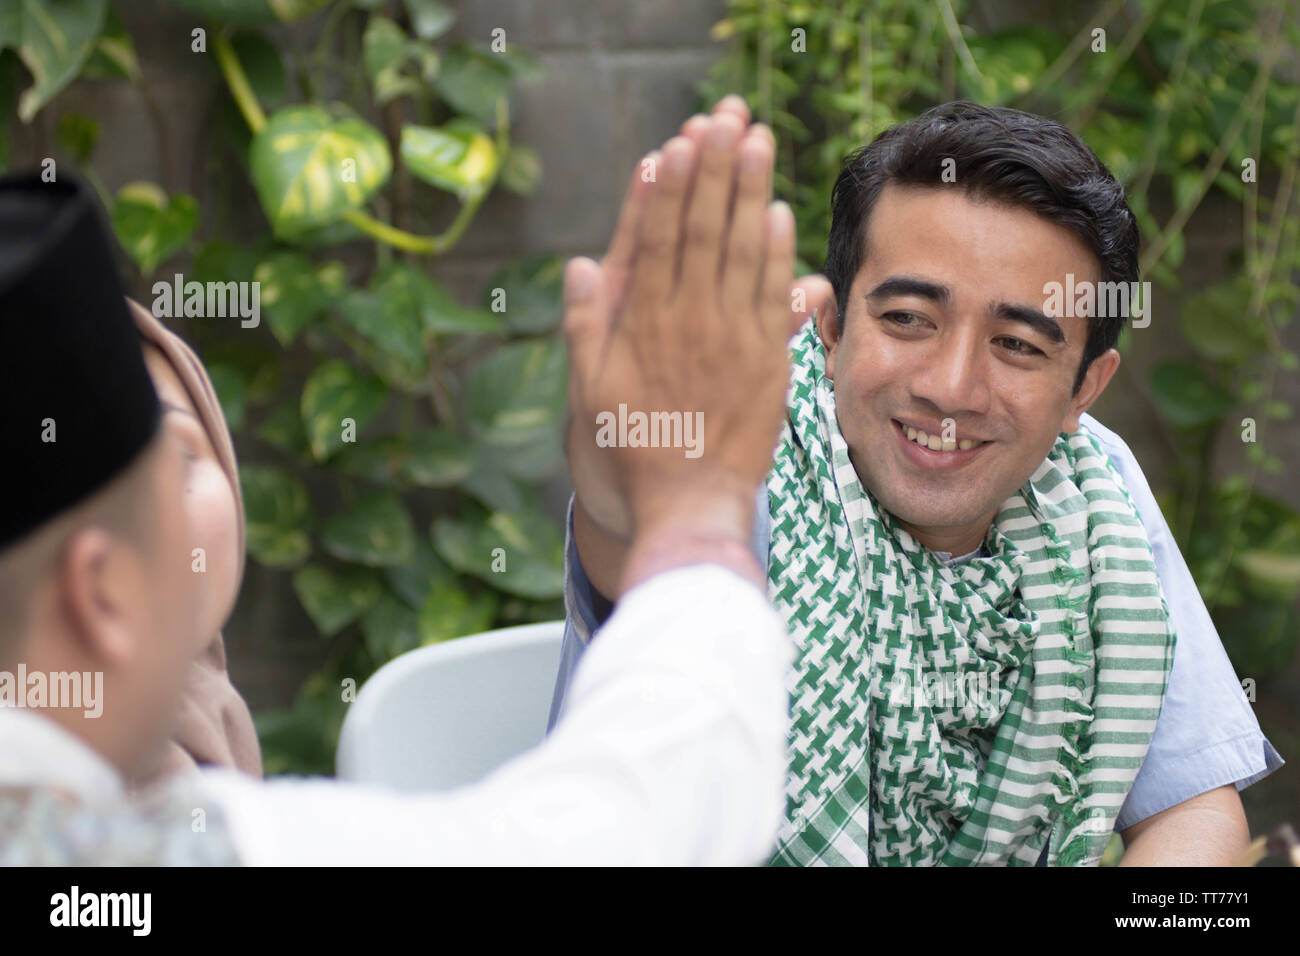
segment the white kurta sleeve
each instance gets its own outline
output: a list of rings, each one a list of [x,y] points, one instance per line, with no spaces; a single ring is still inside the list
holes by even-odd
[[[585,652],[559,724],[543,743],[477,783],[442,795],[405,795],[324,780],[280,780],[262,784],[225,771],[208,771],[207,787],[223,814],[242,859],[251,864],[310,865],[532,864],[736,865],[762,862],[770,852],[784,805],[788,700],[784,683],[792,652],[783,624],[755,585],[716,565],[698,565],[661,574],[626,593],[597,641]]]

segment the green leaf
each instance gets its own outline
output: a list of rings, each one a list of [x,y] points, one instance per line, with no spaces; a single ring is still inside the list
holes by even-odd
[[[481,445],[470,475],[459,486],[491,511],[511,512],[521,510],[526,506],[525,498],[519,486],[510,477],[502,466],[500,457],[491,446]]]
[[[270,567],[290,567],[301,563],[312,551],[308,532],[312,517],[310,499],[306,487],[299,481],[280,470],[269,466],[246,465],[240,468],[240,480],[246,515],[248,552],[259,562]]]
[[[233,365],[210,361],[204,364],[220,402],[222,411],[228,426],[233,431],[240,431],[244,424],[248,401],[248,380],[242,371]]]
[[[492,594],[481,592],[471,596],[454,583],[438,584],[429,594],[419,613],[419,631],[422,644],[428,645],[482,632],[490,628],[495,612],[495,600]]]
[[[382,296],[388,304],[387,308],[416,314],[425,331],[431,334],[495,334],[504,330],[504,325],[498,317],[484,310],[467,308],[459,304],[437,283],[422,270],[400,259],[380,269],[372,280],[371,289]]]
[[[317,461],[325,461],[344,444],[345,419],[351,419],[357,433],[381,410],[386,402],[387,391],[380,379],[361,375],[343,360],[330,360],[318,366],[305,383],[301,399],[302,417],[313,455]]]
[[[566,400],[566,358],[562,344],[553,338],[508,344],[493,352],[475,369],[467,387],[465,399],[466,414],[473,426],[491,443],[499,445],[522,444],[536,439],[538,434],[555,430],[563,419]]]
[[[1265,675],[1281,672],[1293,657],[1300,638],[1300,618],[1294,612],[1293,606],[1287,602],[1252,601],[1243,606],[1220,605],[1213,617],[1216,628],[1237,672],[1244,675]]]
[[[1190,299],[1182,311],[1181,321],[1184,337],[1200,355],[1212,361],[1239,361],[1268,348],[1267,335],[1263,323],[1249,319],[1247,307],[1250,295],[1249,283],[1241,277],[1213,285]]]
[[[427,331],[436,334],[492,335],[502,332],[504,324],[498,316],[484,310],[466,308],[454,300],[440,285],[425,276],[427,280],[421,287],[421,316]]]
[[[278,49],[274,43],[263,34],[254,32],[245,32],[237,35],[230,41],[257,99],[262,106],[272,108],[284,101],[286,89],[285,69]]]
[[[346,274],[341,263],[333,260],[316,267],[304,253],[283,249],[256,266],[254,275],[260,286],[260,304],[273,334],[282,345],[287,346],[329,306],[346,287]]]
[[[124,248],[146,277],[183,246],[193,233],[198,224],[198,203],[192,196],[178,195],[169,199],[155,183],[135,182],[123,186],[117,193],[111,217],[113,229]]]
[[[404,59],[407,36],[397,23],[385,16],[373,15],[369,19],[363,36],[362,47],[362,58],[365,69],[372,82],[382,71],[394,69],[400,65]]]
[[[362,494],[347,506],[347,510],[326,519],[321,526],[321,540],[326,551],[337,558],[374,567],[403,564],[412,558],[415,538],[414,526],[408,512],[397,495],[388,491],[370,491]]]
[[[320,565],[308,564],[293,575],[293,587],[300,601],[323,636],[330,637],[355,620],[378,600],[382,592],[382,586],[373,572],[362,568],[348,568],[337,574]]]
[[[457,46],[445,57],[435,85],[443,99],[458,111],[475,119],[487,127],[495,126],[498,99],[508,98],[512,79],[511,70],[499,57],[479,52],[464,46]]]
[[[540,156],[536,149],[530,146],[514,145],[510,149],[502,166],[500,177],[502,185],[514,193],[524,196],[532,196],[536,191],[542,176],[542,165]]]
[[[348,443],[338,452],[333,460],[333,465],[342,473],[364,478],[379,484],[391,484],[402,472],[403,466],[410,454],[409,442],[401,435],[388,435],[366,442]]]
[[[382,105],[397,96],[418,92],[421,88],[419,82],[401,72],[407,58],[408,48],[408,39],[404,31],[392,20],[383,16],[371,15],[363,39],[363,63],[374,90],[376,104]]]
[[[292,21],[312,14],[327,4],[331,0],[172,0],[179,6],[221,23],[249,25]]]
[[[404,126],[401,133],[400,152],[403,162],[413,174],[437,187],[454,193],[466,201],[479,197],[489,189],[495,177],[500,162],[495,143],[474,124],[461,120],[454,120],[440,128],[411,125]]]
[[[278,406],[269,413],[257,430],[257,437],[288,455],[295,457],[309,457],[310,449],[299,408],[296,404],[285,403]]]
[[[411,558],[405,564],[386,567],[382,570],[390,587],[414,609],[420,608],[435,585],[453,581],[455,576],[437,556],[430,541],[423,537],[417,537]]]
[[[563,590],[563,541],[556,527],[546,516],[536,511],[492,513],[486,520],[470,518],[441,518],[435,521],[432,531],[434,544],[439,554],[456,570],[474,575],[505,592],[533,598],[549,598],[559,596]]]
[[[340,692],[340,683],[335,676],[317,672],[303,684],[292,708],[257,712],[254,720],[263,752],[264,771],[268,774],[296,773],[303,774],[331,774],[334,768],[334,755],[346,705]]]
[[[403,474],[414,484],[425,487],[450,487],[466,479],[472,471],[475,459],[475,450],[473,442],[447,429],[430,428],[415,432],[410,441],[411,455],[404,463]]]
[[[59,118],[56,134],[56,139],[61,149],[72,155],[78,164],[85,164],[89,159],[93,151],[101,130],[99,122],[90,117],[74,112],[67,112]]]
[[[454,10],[438,0],[405,0],[405,5],[409,15],[414,33],[425,40],[433,40],[444,34],[454,25],[456,17]]]
[[[108,0],[7,0],[0,9],[0,49],[11,47],[15,49],[33,77],[33,84],[20,96],[18,114],[23,123],[29,123],[37,113],[75,77],[90,54],[105,22]]]
[[[81,77],[93,79],[125,79],[133,83],[138,82],[142,73],[133,40],[117,13],[110,6],[101,34],[96,40],[90,55],[80,72]]]
[[[485,293],[486,307],[502,314],[510,331],[534,334],[550,332],[557,327],[563,314],[562,293],[565,261],[563,257],[545,256],[513,261],[492,278]]]
[[[354,290],[339,303],[339,313],[345,322],[384,354],[374,363],[380,375],[407,391],[419,390],[425,387],[429,368],[427,333],[420,313],[421,277],[419,272],[404,262],[398,262],[374,276],[369,291]]]
[[[390,593],[383,593],[362,619],[362,629],[366,648],[376,663],[381,665],[404,653],[419,647],[421,642],[418,613]]]
[[[428,43],[420,40],[408,40],[406,46],[406,59],[418,68],[418,74],[424,83],[430,83],[436,78],[441,66],[441,58],[435,49]]]
[[[1244,551],[1237,555],[1235,561],[1239,568],[1250,577],[1257,593],[1266,593],[1275,600],[1292,601],[1300,592],[1300,553],[1290,550],[1258,548]]]
[[[257,250],[222,239],[214,239],[200,245],[194,255],[190,270],[193,279],[201,283],[214,282],[248,282],[254,280],[254,271],[260,258]],[[265,305],[264,290],[259,290],[259,305]]]
[[[484,443],[480,450],[490,460],[495,462],[494,467],[503,473],[527,483],[536,483],[558,472],[565,462],[561,437],[558,429],[547,428],[539,431],[522,442],[516,442],[506,445]]]
[[[1213,423],[1234,406],[1233,396],[1210,380],[1201,366],[1184,360],[1161,362],[1153,371],[1151,380],[1154,397],[1161,412],[1175,427],[1192,428]]]
[[[270,401],[278,394],[280,382],[280,356],[263,346],[260,340],[243,336],[218,340],[205,348],[205,365],[219,364],[231,367],[243,379],[247,402],[250,406]]]
[[[265,212],[277,236],[290,238],[307,230],[333,222],[360,206],[388,179],[392,163],[386,140],[374,127],[342,106],[309,105],[285,107],[272,115],[250,145],[250,163],[253,180]]]

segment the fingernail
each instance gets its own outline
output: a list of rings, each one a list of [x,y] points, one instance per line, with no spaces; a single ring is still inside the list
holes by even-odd
[[[732,93],[725,96],[719,103],[719,107],[725,107],[738,110],[746,110],[747,106],[743,98],[737,94]]]
[[[713,127],[710,134],[710,141],[713,147],[720,149],[727,149],[734,145],[741,131],[739,121],[735,120],[730,114],[726,114],[714,120]]]
[[[748,171],[759,171],[764,167],[770,155],[769,150],[760,140],[747,139],[742,147],[740,159],[741,169]]]
[[[583,259],[574,259],[569,262],[566,270],[565,283],[565,299],[568,304],[579,304],[590,298],[594,289],[594,274]]]
[[[689,140],[675,138],[664,146],[664,165],[673,172],[682,173],[690,169],[692,158],[692,148]]]
[[[771,227],[776,234],[783,235],[793,227],[793,212],[789,204],[781,200],[777,200],[770,205],[771,215]]]

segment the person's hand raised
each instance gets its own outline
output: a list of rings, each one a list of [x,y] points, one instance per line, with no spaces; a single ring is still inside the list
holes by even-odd
[[[797,327],[831,292],[825,278],[811,277],[793,285],[794,221],[788,206],[768,203],[773,157],[772,135],[761,125],[747,129],[739,110],[720,109],[711,117],[689,121],[691,135],[675,137],[644,163],[629,192],[611,250],[600,266],[588,259],[574,259],[567,267],[565,332],[569,342],[571,422],[568,446],[576,486],[582,462],[600,461],[602,490],[611,494],[610,510],[626,507],[637,534],[657,523],[688,520],[747,541],[755,492],[767,471],[782,417],[789,372],[787,342]],[[652,423],[638,435],[622,425],[638,412],[645,422],[681,422],[681,431],[661,434]],[[647,447],[641,442],[679,436],[669,447]]]

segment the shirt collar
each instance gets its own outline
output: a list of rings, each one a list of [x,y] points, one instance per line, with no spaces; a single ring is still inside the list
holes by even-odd
[[[67,791],[86,802],[97,801],[124,791],[122,778],[116,769],[85,743],[49,718],[9,708],[0,708],[0,785],[51,787]]]

